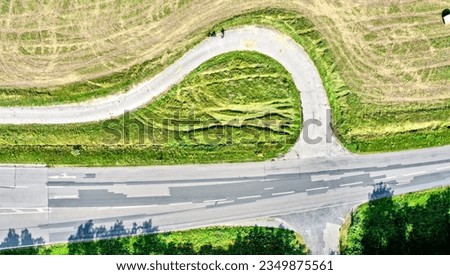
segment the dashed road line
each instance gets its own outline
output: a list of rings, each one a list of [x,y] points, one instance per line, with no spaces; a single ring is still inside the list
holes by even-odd
[[[306,192],[315,191],[329,189],[329,187],[320,187],[316,188],[306,189]]]
[[[448,166],[444,167],[436,168],[437,171],[450,169],[450,166]]]
[[[241,200],[248,199],[259,198],[262,196],[260,195],[255,195],[253,196],[249,196],[239,197],[236,199]]]
[[[226,201],[226,199],[218,199],[214,200],[208,200],[202,201],[205,203],[216,203],[224,201]]]
[[[411,184],[411,181],[406,181],[408,182],[401,182],[395,185],[398,186],[404,185]]]
[[[233,203],[236,201],[232,200],[230,201],[223,201],[217,203],[219,204],[226,204]]]
[[[273,187],[266,187],[268,188],[264,188],[264,190],[273,190],[275,188]]]
[[[79,196],[77,195],[58,195],[54,196],[52,196],[48,199],[79,199]]]
[[[405,174],[404,177],[414,176],[417,175],[422,174],[427,172],[425,171],[422,171],[413,173],[407,174]]]
[[[288,191],[286,192],[272,193],[272,196],[278,196],[292,194],[296,192],[294,191]]]
[[[168,205],[173,206],[188,205],[194,203],[192,202],[182,202],[178,203],[172,203]]]
[[[96,210],[104,210],[121,209],[129,209],[144,208],[153,207],[162,206],[164,205],[159,205],[153,204],[151,205],[145,205],[127,206],[115,206],[99,207],[95,207]]]

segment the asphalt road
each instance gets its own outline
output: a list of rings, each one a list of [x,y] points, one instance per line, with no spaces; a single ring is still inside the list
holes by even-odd
[[[450,146],[444,147],[394,153],[356,156],[347,153],[330,133],[327,117],[328,102],[319,76],[313,64],[301,47],[288,37],[271,30],[254,27],[247,27],[225,33],[225,38],[209,38],[153,79],[134,88],[127,93],[77,105],[42,107],[30,107],[0,108],[0,124],[56,124],[95,121],[121,115],[124,111],[138,108],[166,90],[206,60],[219,54],[236,50],[255,50],[275,58],[292,74],[295,83],[301,94],[304,122],[315,121],[321,123],[303,128],[303,132],[291,151],[281,160],[270,162],[231,164],[145,167],[99,168],[52,168],[29,166],[11,166],[0,167],[0,240],[6,236],[8,229],[13,228],[19,233],[26,228],[36,237],[42,237],[46,243],[63,242],[76,232],[78,226],[92,219],[97,226],[111,226],[118,220],[123,221],[125,226],[131,228],[133,223],[141,224],[150,218],[159,231],[182,229],[264,217],[301,217],[301,213],[326,213],[325,209],[339,208],[340,213],[351,207],[367,200],[376,182],[387,181],[396,195],[450,184]],[[318,143],[305,142],[309,139],[321,138]]]
[[[135,221],[138,225],[150,218],[159,231],[182,229],[262,217],[274,217],[339,206],[353,206],[367,200],[376,182],[387,181],[396,195],[450,184],[450,147],[437,148],[384,154],[357,156],[353,155],[254,163],[232,164],[113,168],[81,168],[7,167],[0,169],[0,173],[7,178],[0,190],[0,238],[6,235],[9,228],[21,229],[28,228],[34,237],[43,237],[47,243],[67,241],[70,235],[75,234],[77,227],[91,218],[96,225],[110,226],[120,219],[130,229]]]

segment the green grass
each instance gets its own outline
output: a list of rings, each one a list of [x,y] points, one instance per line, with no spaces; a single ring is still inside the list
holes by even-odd
[[[0,255],[28,255],[32,254],[47,255],[147,255],[260,255],[304,255],[310,253],[305,245],[301,236],[290,230],[276,228],[256,227],[211,227],[200,229],[126,237],[104,240],[100,240],[84,242],[71,242],[67,244],[59,244],[47,246],[6,250],[0,251]]]
[[[450,99],[435,103],[381,103],[368,101],[364,92],[356,92],[357,87],[350,87],[346,84],[349,77],[354,78],[343,73],[346,69],[342,62],[338,62],[337,53],[332,50],[327,41],[309,20],[294,12],[275,9],[268,9],[237,16],[217,25],[212,29],[219,30],[222,26],[226,29],[247,25],[259,25],[273,28],[287,34],[303,47],[315,64],[320,74],[331,105],[333,120],[333,127],[343,145],[352,152],[360,153],[371,152],[382,152],[438,146],[450,144]],[[442,79],[447,71],[440,69],[442,73],[433,72],[432,77]]]
[[[213,58],[202,65],[189,75],[179,84],[144,108],[118,118],[100,123],[64,125],[30,125],[24,126],[0,125],[0,160],[4,162],[25,163],[45,163],[51,165],[131,165],[251,161],[268,159],[288,151],[299,135],[301,122],[299,93],[294,84],[289,73],[278,63],[269,57],[253,52],[234,52]]]
[[[450,251],[450,187],[445,187],[387,198],[371,201],[358,207],[355,212],[349,216],[341,229],[340,244],[340,254],[361,254],[365,255],[376,254],[441,254],[448,255]]]
[[[174,132],[171,128],[160,123],[150,128],[160,130],[164,128],[170,134],[180,134],[181,138],[163,138],[158,134],[147,142],[136,144],[136,133],[131,133],[130,143],[105,144],[104,140],[109,138],[98,124],[51,126],[2,126],[3,133],[0,139],[0,162],[37,162],[50,164],[91,165],[129,165],[264,160],[286,152],[298,135],[300,118],[292,116],[295,107],[285,107],[298,101],[298,93],[292,92],[284,99],[263,97],[263,91],[256,92],[251,89],[264,90],[267,82],[276,81],[276,86],[269,86],[271,91],[278,91],[281,87],[293,85],[277,81],[277,73],[271,71],[254,81],[252,75],[261,74],[257,67],[238,68],[233,73],[238,76],[241,69],[248,79],[234,79],[226,74],[202,75],[203,79],[191,77],[178,87],[178,92],[172,91],[154,102],[148,107],[133,114],[133,121],[146,121],[150,118],[166,118],[174,115],[178,107],[182,108],[180,119],[184,120],[188,114],[185,98],[177,98],[177,94],[201,88],[215,87],[221,83],[221,78],[231,86],[218,89],[209,89],[207,97],[197,93],[191,93],[192,99],[211,102],[195,110],[196,116],[212,121],[212,127],[198,135],[184,128]],[[348,68],[339,52],[329,45],[327,41],[309,20],[296,12],[278,9],[264,9],[237,16],[214,25],[211,29],[218,33],[222,27],[228,29],[246,25],[258,25],[272,28],[287,34],[303,47],[315,63],[326,89],[332,110],[332,124],[339,139],[346,148],[355,153],[392,151],[437,146],[450,144],[450,100],[409,103],[385,103],[370,99],[377,96],[358,89],[365,81],[348,72]],[[42,104],[81,100],[120,91],[155,74],[182,55],[185,49],[170,53],[169,58],[148,61],[121,72],[85,83],[79,83],[52,89],[32,89],[4,92],[17,99],[18,104]],[[225,107],[212,101],[217,97],[224,98],[224,90],[232,94],[236,85],[258,96],[245,95],[249,99],[244,101],[227,98]],[[419,74],[428,81],[443,81],[449,73],[442,67],[435,70],[424,70]],[[283,121],[287,118],[288,127],[281,126],[269,127],[262,126],[270,119],[260,116],[266,111],[273,111],[276,118]],[[225,121],[229,121],[233,117],[246,123],[245,130],[229,133],[228,129],[237,129],[231,125],[217,127]],[[252,140],[252,136],[257,136],[268,132],[276,134],[263,142]],[[105,123],[120,128],[123,124],[120,118]],[[446,37],[433,42],[439,47],[445,47]],[[81,154],[73,153],[73,145],[82,145]],[[419,47],[409,48],[402,44],[400,50],[420,51]],[[193,122],[189,127],[200,129],[205,127]],[[203,137],[204,132],[211,133],[213,140]],[[203,39],[197,34],[193,34],[195,42]],[[380,45],[380,50],[386,50],[387,45]],[[213,78],[212,84],[204,85]]]

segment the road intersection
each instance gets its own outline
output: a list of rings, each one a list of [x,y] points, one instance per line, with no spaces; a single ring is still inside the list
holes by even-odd
[[[34,236],[44,238],[47,243],[67,241],[70,235],[75,233],[78,226],[91,218],[98,225],[110,226],[117,220],[123,220],[125,225],[131,227],[134,222],[139,224],[149,219],[162,231],[183,229],[263,217],[273,217],[339,206],[351,207],[368,200],[368,193],[372,192],[375,182],[386,181],[394,188],[394,195],[447,185],[450,181],[450,147],[361,156],[352,155],[266,162],[234,164],[165,166],[147,167],[86,168],[7,167],[0,169],[1,175],[10,175],[9,180],[0,190],[0,236],[5,236],[9,228],[21,229],[28,228]],[[14,180],[13,173],[20,176]]]
[[[9,228],[19,231],[26,228],[36,237],[42,237],[46,243],[65,242],[76,230],[79,225],[92,219],[96,225],[109,226],[121,219],[127,227],[151,219],[159,231],[176,230],[264,217],[288,217],[289,215],[337,207],[345,210],[367,200],[374,184],[380,181],[386,182],[394,189],[394,195],[441,186],[447,186],[450,182],[450,146],[409,151],[367,155],[353,155],[344,150],[331,132],[330,125],[327,121],[329,106],[325,91],[316,68],[303,49],[290,38],[272,30],[255,27],[246,27],[227,32],[224,38],[208,38],[160,74],[151,80],[135,87],[128,92],[81,104],[44,107],[22,107],[0,108],[0,124],[61,124],[103,120],[140,107],[168,89],[203,62],[219,54],[236,50],[254,50],[275,58],[290,72],[301,95],[304,122],[317,122],[303,128],[300,138],[287,155],[274,161],[232,164],[100,168],[68,167],[49,168],[44,166],[11,165],[0,167],[0,174],[3,180],[0,184],[0,238],[6,235]],[[318,142],[310,142],[318,137]]]

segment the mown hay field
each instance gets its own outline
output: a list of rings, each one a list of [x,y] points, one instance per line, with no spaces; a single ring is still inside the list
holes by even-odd
[[[204,38],[210,29],[231,28],[249,24],[260,25],[276,29],[289,35],[305,48],[318,68],[327,91],[332,108],[334,129],[344,146],[355,152],[369,152],[408,149],[450,144],[450,29],[442,24],[441,11],[450,6],[450,1],[353,1],[240,1],[170,1],[156,0],[152,2],[130,1],[101,1],[94,3],[87,1],[50,1],[43,5],[33,1],[2,1],[0,11],[0,105],[44,105],[79,101],[125,91],[129,87],[156,74]],[[41,150],[37,148],[20,149],[10,140],[2,139],[2,145],[16,152],[14,158],[2,157],[3,161],[10,160],[27,160],[20,152]],[[51,142],[47,141],[40,145],[51,146]]]

